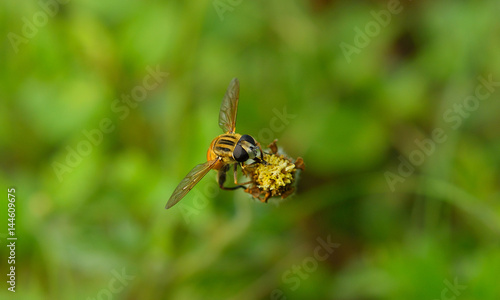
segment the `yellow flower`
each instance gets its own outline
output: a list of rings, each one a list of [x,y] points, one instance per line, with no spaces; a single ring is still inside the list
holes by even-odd
[[[251,185],[244,191],[265,202],[271,197],[279,196],[283,199],[287,197],[293,193],[295,189],[294,186],[297,169],[304,169],[303,159],[299,157],[294,164],[291,159],[281,154],[277,154],[277,147],[275,141],[268,146],[271,150],[270,154],[264,153],[264,159],[265,163],[261,162],[245,166],[243,169],[244,174],[251,178]]]
[[[295,169],[295,165],[281,155],[271,155],[265,154],[264,159],[268,164],[259,164],[254,173],[254,177],[258,187],[262,189],[267,191],[272,190],[277,190],[295,181],[291,172]]]

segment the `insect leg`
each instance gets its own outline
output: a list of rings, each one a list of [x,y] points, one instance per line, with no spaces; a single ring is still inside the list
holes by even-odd
[[[234,164],[233,172],[234,178],[234,182],[237,186],[238,183],[237,180],[237,168],[238,164]]]
[[[246,187],[242,185],[238,185],[233,187],[225,187],[224,184],[226,180],[226,173],[228,170],[230,166],[228,165],[225,166],[218,170],[218,173],[217,180],[220,188],[224,190],[234,190],[240,188],[246,188]]]
[[[237,178],[237,168],[238,164],[234,164],[234,168],[233,171],[234,169],[233,175],[234,173],[234,183],[237,185],[244,185],[252,183],[252,181],[250,181],[243,183],[238,183]]]
[[[260,152],[261,156],[260,154],[261,158],[261,159],[264,163],[265,162],[263,157],[263,153],[264,153],[261,147],[260,143],[258,143],[258,145]]]

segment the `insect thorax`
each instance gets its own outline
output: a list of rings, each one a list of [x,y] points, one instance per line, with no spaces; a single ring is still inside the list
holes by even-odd
[[[241,134],[231,134],[223,134],[216,137],[211,143],[207,153],[207,160],[211,160],[215,159],[219,157],[223,159],[223,161],[227,163],[234,162],[234,159],[232,158],[232,154],[237,143],[241,137]]]

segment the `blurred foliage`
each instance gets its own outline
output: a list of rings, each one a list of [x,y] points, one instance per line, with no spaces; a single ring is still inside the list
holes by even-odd
[[[16,187],[17,204],[16,293],[8,292],[4,276],[0,297],[4,299],[441,299],[442,295],[459,299],[500,299],[496,276],[500,266],[500,175],[499,92],[495,90],[466,116],[453,111],[482,85],[480,78],[500,80],[500,31],[498,1],[228,1],[65,1],[41,1],[1,1],[0,120],[1,181],[6,200],[7,187]],[[168,211],[163,207],[178,182],[195,165],[204,161],[209,142],[221,132],[217,124],[218,110],[226,88],[233,76],[240,78],[241,86],[237,131],[255,136],[264,146],[278,137],[280,146],[292,157],[302,156],[306,164],[295,197],[262,205],[241,191],[218,191],[213,171],[176,206]],[[447,140],[436,145],[410,175],[391,185],[386,180],[387,171],[400,177],[403,163],[421,151],[415,142],[433,138],[434,129],[443,129]],[[168,74],[138,102],[119,102],[140,90],[152,68]],[[346,57],[341,45],[363,42],[358,30],[370,35],[366,46]],[[6,212],[3,221],[0,269],[7,273]],[[339,244],[332,253],[324,252],[320,240]],[[380,13],[398,2],[402,11],[394,14]],[[465,285],[454,294],[447,283]],[[66,172],[56,173],[57,164],[67,164]],[[116,280],[123,271],[131,278]],[[278,117],[286,111],[290,117],[284,121]],[[386,26],[376,23],[377,17],[388,22]],[[85,152],[79,160],[72,151]],[[13,44],[12,33],[22,40]]]

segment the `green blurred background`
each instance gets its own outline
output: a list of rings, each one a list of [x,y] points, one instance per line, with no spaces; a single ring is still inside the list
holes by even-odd
[[[7,187],[16,187],[16,294],[9,292],[4,274],[0,297],[6,299],[499,299],[500,241],[500,106],[498,84],[485,87],[480,78],[500,81],[500,10],[497,1],[331,1],[327,0],[275,1],[67,1],[63,4],[42,1],[0,2],[0,32],[3,39],[0,55],[0,133],[2,204],[0,273],[7,274]],[[204,161],[210,140],[222,132],[218,126],[218,109],[231,78],[238,77],[241,85],[237,132],[252,135],[264,145],[275,139],[291,157],[303,157],[307,167],[298,185],[298,194],[283,201],[257,202],[243,192],[218,191],[213,171],[170,211],[163,208],[174,188],[192,167]],[[444,131],[446,139],[423,152],[415,142],[430,139],[435,129]],[[491,92],[484,100],[473,102],[478,86],[481,93]],[[469,105],[469,112],[454,111],[461,104]],[[143,101],[120,102],[131,95]],[[155,83],[151,70],[161,70]],[[330,252],[321,245],[335,243]]]

